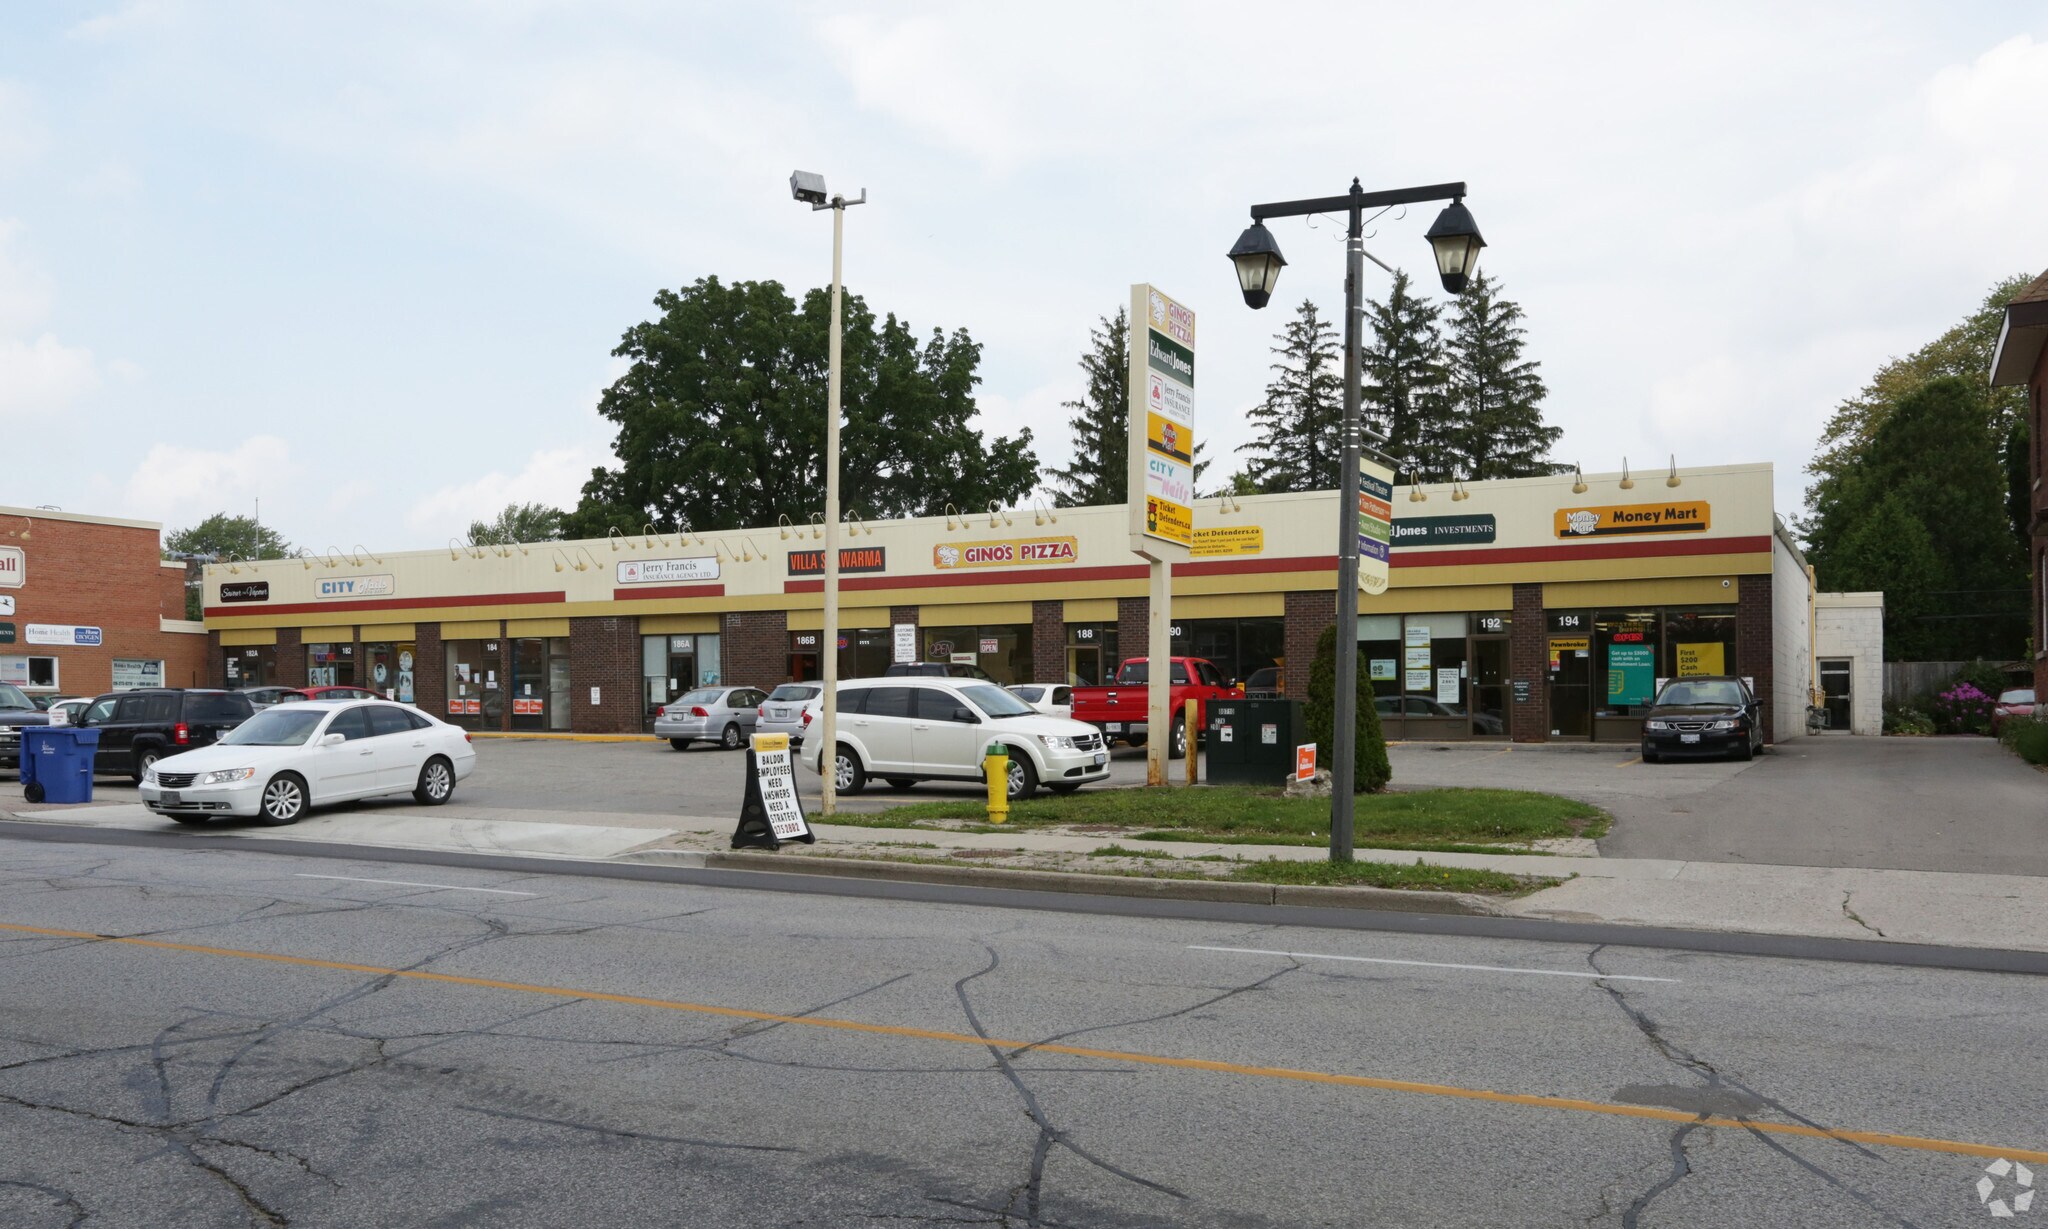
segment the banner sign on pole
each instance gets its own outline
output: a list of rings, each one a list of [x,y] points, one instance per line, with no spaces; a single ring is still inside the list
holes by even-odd
[[[1361,455],[1359,461],[1358,546],[1358,586],[1361,591],[1376,594],[1386,591],[1389,578],[1389,556],[1392,537],[1392,503],[1394,474],[1391,467],[1366,455]]]
[[[795,785],[793,757],[787,734],[754,734],[746,758],[746,791],[741,815],[731,841],[731,848],[759,847],[774,850],[787,840],[814,843],[816,839],[805,818]]]
[[[1155,543],[1162,544],[1172,559],[1185,558],[1194,541],[1194,447],[1195,313],[1148,284],[1132,287],[1128,396],[1130,404],[1128,489],[1133,549],[1149,557]]]

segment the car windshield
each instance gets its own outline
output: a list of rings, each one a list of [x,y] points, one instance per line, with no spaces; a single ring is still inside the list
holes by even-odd
[[[2002,704],[2035,704],[2035,691],[2031,689],[2012,689],[2000,694],[1998,702]]]
[[[0,709],[34,709],[35,705],[22,690],[11,684],[0,683]]]
[[[287,708],[269,708],[253,716],[222,737],[219,742],[224,745],[274,746],[293,746],[305,744],[327,714],[319,709],[299,706]]]
[[[679,698],[678,703],[701,705],[709,705],[721,702],[725,693],[723,689],[702,689],[689,692]]]
[[[774,701],[805,701],[816,698],[821,693],[821,688],[814,685],[785,684],[777,687],[768,698]]]
[[[1033,715],[1035,711],[1012,694],[995,685],[978,684],[961,687],[960,693],[974,703],[982,712],[991,717],[1004,717]]]
[[[1658,705],[1675,706],[1714,705],[1739,706],[1745,702],[1739,685],[1731,681],[1717,680],[1696,682],[1674,682],[1668,685],[1654,703]]]
[[[1026,702],[1035,703],[1043,698],[1044,689],[1039,687],[1027,686],[1010,687],[1011,692]]]

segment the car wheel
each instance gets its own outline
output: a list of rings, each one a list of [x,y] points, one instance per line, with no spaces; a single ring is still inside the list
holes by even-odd
[[[1007,798],[1013,803],[1029,799],[1036,790],[1038,784],[1034,767],[1028,756],[1021,751],[1013,749],[1008,752],[1008,771]]]
[[[134,782],[139,785],[150,770],[161,757],[160,752],[153,748],[148,748],[138,753],[133,775]]]
[[[849,746],[843,743],[838,745],[834,763],[835,793],[842,795],[854,795],[860,793],[866,784],[867,776],[856,752]]]
[[[284,826],[296,823],[305,810],[307,803],[304,781],[294,773],[280,773],[266,784],[261,798],[259,820],[267,826]]]
[[[1147,735],[1129,735],[1124,738],[1126,744],[1134,748],[1142,748],[1146,745],[1147,739]]]
[[[1048,784],[1047,788],[1055,794],[1063,795],[1072,794],[1080,788],[1079,783]]]
[[[1738,762],[1746,762],[1752,760],[1755,754],[1754,748],[1746,736],[1743,742],[1733,755]]]
[[[691,740],[684,738],[671,738],[669,742],[673,750],[680,752],[687,750],[690,745]]]
[[[886,779],[887,783],[891,789],[900,792],[907,791],[916,783],[912,778],[891,777]]]
[[[415,799],[422,805],[434,806],[446,803],[452,795],[455,783],[452,765],[444,757],[434,756],[423,765],[414,792]]]
[[[739,726],[735,723],[729,723],[722,731],[721,744],[725,750],[738,750],[743,744],[743,737]]]
[[[1188,748],[1188,736],[1184,717],[1176,717],[1170,730],[1169,759],[1180,759],[1186,756]]]

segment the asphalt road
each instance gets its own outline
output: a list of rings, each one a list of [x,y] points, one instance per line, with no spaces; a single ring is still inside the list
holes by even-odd
[[[205,849],[185,851],[0,839],[0,1226],[1042,1225],[1084,1226],[1967,1225],[1989,1220],[1975,1187],[1992,1158],[2018,1150],[2048,1170],[2038,1057],[2048,1049],[2039,978],[1559,944],[1050,913]],[[1992,1194],[2019,1193],[2009,1168]]]

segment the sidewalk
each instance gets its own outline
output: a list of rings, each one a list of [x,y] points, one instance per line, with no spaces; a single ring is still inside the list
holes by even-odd
[[[1570,878],[1566,883],[1491,905],[1500,915],[1577,922],[1602,922],[1705,930],[2048,951],[2048,879],[2027,876],[1803,867],[1618,858],[1437,853],[1359,848],[1359,859],[1465,867],[1522,875]],[[288,829],[215,823],[207,834],[265,841],[307,841],[595,860],[664,860],[727,849],[733,818],[561,812],[543,821],[510,818],[458,804],[440,808],[372,804],[315,814]],[[1216,845],[1030,831],[980,832],[817,825],[818,845],[790,845],[777,857],[902,857],[974,859],[979,866],[1067,870],[1083,856],[1111,844],[1174,858],[1321,859],[1326,851],[1315,847]],[[135,804],[32,807],[14,802],[0,816],[27,822],[167,831],[176,826]],[[1161,858],[1087,858],[1089,866],[1145,872],[1172,865]],[[1187,869],[1216,869],[1222,863],[1185,863]]]

